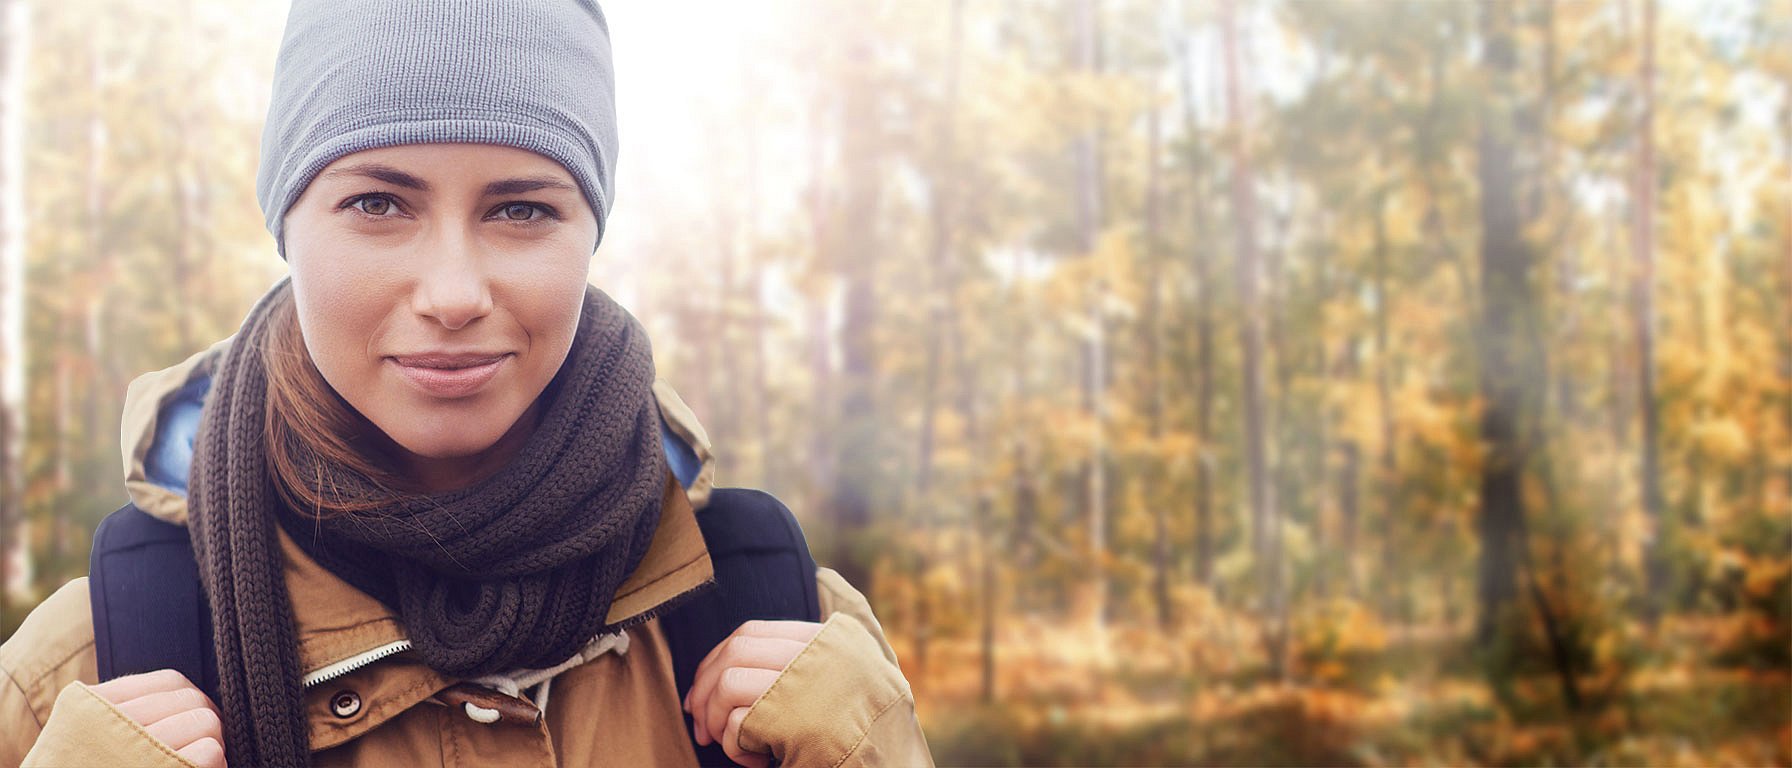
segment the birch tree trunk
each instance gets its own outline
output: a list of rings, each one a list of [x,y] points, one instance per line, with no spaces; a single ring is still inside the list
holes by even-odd
[[[0,0],[0,616],[8,615],[12,596],[30,582],[29,548],[24,545],[22,446],[24,438],[24,376],[26,365],[23,328],[25,221],[23,202],[25,175],[23,145],[25,68],[29,43],[29,6],[22,0]]]
[[[1084,372],[1083,405],[1094,431],[1090,454],[1082,469],[1085,514],[1088,529],[1091,602],[1088,607],[1091,628],[1099,635],[1105,632],[1108,583],[1106,571],[1107,543],[1105,416],[1106,355],[1104,311],[1107,293],[1105,281],[1097,277],[1088,300],[1088,334],[1083,347]],[[1074,163],[1078,246],[1082,258],[1094,259],[1103,220],[1102,173],[1099,152],[1100,138],[1092,106],[1083,115],[1092,122],[1074,141],[1072,150]],[[1096,0],[1073,0],[1074,70],[1090,75],[1100,74],[1102,68],[1100,52],[1100,18]]]
[[[1213,561],[1212,512],[1212,477],[1214,452],[1212,422],[1214,409],[1213,358],[1215,316],[1212,288],[1212,255],[1205,238],[1209,225],[1207,192],[1208,186],[1208,167],[1200,149],[1189,149],[1191,227],[1196,234],[1188,248],[1194,280],[1195,336],[1196,455],[1193,534],[1194,571],[1196,584],[1208,585],[1211,580]],[[1196,108],[1192,58],[1187,41],[1183,38],[1177,46],[1178,69],[1185,134],[1191,137],[1201,134]]]

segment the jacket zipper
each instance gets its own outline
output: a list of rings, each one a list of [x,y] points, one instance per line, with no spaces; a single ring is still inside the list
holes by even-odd
[[[402,639],[378,647],[346,659],[325,666],[303,676],[301,684],[305,688],[342,676],[382,659],[410,649],[412,645],[410,641]]]

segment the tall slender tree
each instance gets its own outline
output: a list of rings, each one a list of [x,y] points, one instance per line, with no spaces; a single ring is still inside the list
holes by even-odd
[[[842,576],[868,594],[874,589],[864,538],[871,525],[871,496],[877,485],[878,440],[876,390],[877,266],[883,250],[879,232],[881,125],[875,76],[877,40],[869,27],[871,21],[860,19],[847,35],[840,109],[840,158],[844,199],[838,227],[828,241],[830,259],[844,290],[839,342],[840,359],[837,461],[831,504],[835,525],[834,567]]]
[[[957,166],[955,129],[962,34],[963,0],[953,0],[948,18],[948,51],[944,67],[944,96],[935,113],[932,159],[926,163],[930,183],[928,199],[929,239],[925,301],[926,313],[921,413],[915,491],[923,540],[917,543],[915,574],[918,583],[923,582],[930,568],[935,522],[933,491],[935,470],[935,449],[945,337],[959,335],[953,306],[958,289],[953,241],[957,200],[955,170]],[[926,665],[931,625],[931,607],[924,594],[917,602],[915,625],[915,656],[920,666]]]
[[[1162,327],[1164,280],[1166,269],[1160,213],[1161,200],[1160,159],[1162,136],[1161,108],[1154,102],[1149,109],[1145,201],[1144,241],[1147,265],[1143,326],[1145,357],[1144,366],[1148,389],[1146,396],[1146,415],[1149,433],[1154,445],[1159,445],[1164,435],[1166,422],[1163,353],[1164,340]],[[1172,620],[1170,589],[1171,539],[1169,528],[1169,505],[1154,502],[1152,512],[1154,542],[1152,552],[1152,593],[1160,627],[1168,628]],[[1153,485],[1160,486],[1167,484],[1170,475],[1163,461],[1155,461],[1152,469]]]
[[[1239,46],[1238,10],[1234,0],[1222,3],[1222,28],[1229,141],[1232,161],[1230,187],[1236,248],[1235,287],[1240,310],[1238,328],[1241,364],[1247,491],[1251,512],[1251,539],[1261,587],[1266,647],[1274,675],[1283,675],[1284,632],[1281,623],[1284,594],[1280,548],[1274,532],[1279,524],[1269,469],[1263,373],[1265,311],[1260,294],[1262,267],[1257,240],[1257,205],[1249,137],[1249,122],[1245,112]]]
[[[1092,429],[1092,444],[1081,470],[1083,503],[1089,546],[1090,590],[1089,621],[1098,633],[1105,629],[1109,583],[1107,571],[1108,543],[1106,417],[1108,348],[1105,310],[1108,291],[1105,266],[1096,251],[1105,216],[1101,151],[1102,138],[1097,111],[1091,103],[1081,109],[1085,124],[1071,143],[1075,177],[1076,247],[1079,256],[1093,263],[1098,273],[1087,294],[1086,338],[1082,342],[1083,377],[1082,391],[1083,407]],[[1101,35],[1102,16],[1098,0],[1071,0],[1071,19],[1073,70],[1091,77],[1102,74]]]
[[[24,375],[26,368],[23,327],[25,220],[23,201],[25,174],[23,146],[25,65],[29,58],[29,7],[24,0],[0,0],[0,617],[8,616],[15,587],[27,582],[30,576],[19,572],[26,567],[28,552],[20,535],[24,519],[23,500]]]
[[[1516,197],[1517,177],[1514,142],[1516,123],[1515,52],[1510,4],[1499,0],[1481,1],[1482,68],[1489,88],[1482,98],[1477,156],[1477,174],[1481,198],[1479,366],[1480,390],[1485,400],[1479,431],[1488,448],[1482,472],[1477,528],[1481,544],[1478,583],[1477,639],[1484,647],[1492,645],[1505,613],[1514,601],[1526,511],[1523,484],[1530,444],[1521,429],[1532,422],[1534,356],[1523,327],[1534,302],[1529,276],[1533,258],[1524,241]]]
[[[1216,319],[1212,250],[1206,238],[1209,224],[1209,168],[1201,140],[1204,136],[1197,113],[1193,56],[1187,34],[1177,37],[1176,62],[1183,115],[1182,119],[1189,189],[1190,227],[1194,234],[1188,245],[1196,320],[1194,324],[1195,363],[1193,367],[1193,389],[1196,402],[1194,432],[1197,443],[1194,471],[1193,538],[1194,573],[1197,584],[1211,584],[1214,557],[1213,514],[1213,479],[1217,448],[1214,442],[1213,419],[1215,401],[1214,382],[1214,342]]]
[[[1661,486],[1661,464],[1659,454],[1660,410],[1656,394],[1654,306],[1655,256],[1654,216],[1655,212],[1656,170],[1654,136],[1655,45],[1656,0],[1641,0],[1640,69],[1637,79],[1640,106],[1635,129],[1636,142],[1633,186],[1631,246],[1635,262],[1632,274],[1631,293],[1636,350],[1637,409],[1641,425],[1639,489],[1644,510],[1654,529],[1645,559],[1648,616],[1658,614],[1668,579],[1664,542],[1670,533]]]

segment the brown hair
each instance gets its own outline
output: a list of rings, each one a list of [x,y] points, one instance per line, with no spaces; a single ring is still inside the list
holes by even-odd
[[[289,285],[274,298],[266,343],[262,350],[267,382],[264,434],[268,468],[280,497],[291,509],[321,518],[368,511],[388,505],[396,495],[415,490],[394,467],[390,450],[381,444],[383,435],[332,388],[317,369],[305,345]],[[370,480],[377,492],[359,497],[349,496],[332,471],[360,474]],[[307,462],[320,475],[308,480],[301,475],[300,452],[309,452],[322,460]]]

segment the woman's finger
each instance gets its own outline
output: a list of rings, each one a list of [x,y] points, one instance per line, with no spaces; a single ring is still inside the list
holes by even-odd
[[[197,688],[183,675],[174,669],[160,669],[154,671],[118,677],[89,687],[91,691],[105,700],[117,704],[157,692],[176,690],[182,688]]]
[[[186,710],[145,726],[149,734],[176,751],[183,749],[205,738],[221,739],[222,724],[218,714],[208,709]]]
[[[715,659],[706,669],[701,665],[694,676],[692,685],[686,696],[686,711],[699,711],[706,703],[720,671],[728,667],[743,666],[777,670],[783,670],[807,644],[805,642],[777,637],[758,637],[747,635],[733,635],[719,644],[705,660]]]
[[[180,756],[202,768],[226,768],[225,753],[221,742],[215,738],[204,737],[176,751]]]
[[[721,740],[725,753],[730,759],[746,768],[768,768],[770,757],[760,753],[747,751],[738,742],[740,727],[750,707],[738,707],[730,712]]]
[[[705,718],[704,725],[709,739],[718,738],[724,731],[730,711],[737,707],[748,707],[766,690],[779,675],[780,671],[746,667],[732,667],[722,671],[715,688],[701,710]]]
[[[115,705],[123,714],[140,724],[148,725],[184,711],[212,709],[206,696],[197,689],[189,688],[153,692]]]
[[[789,620],[749,620],[741,624],[726,638],[708,653],[700,663],[692,680],[699,679],[704,671],[715,664],[716,658],[723,653],[730,640],[741,636],[794,640],[805,644],[819,632],[822,624],[817,622]],[[686,703],[688,709],[693,700],[687,695]]]

